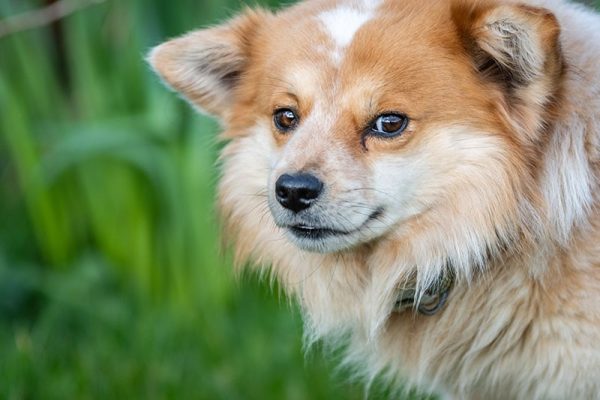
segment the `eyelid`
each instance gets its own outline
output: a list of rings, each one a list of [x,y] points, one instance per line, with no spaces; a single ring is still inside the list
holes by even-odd
[[[272,109],[272,115],[274,115],[278,112],[285,110],[289,110],[293,112],[298,118],[299,116],[299,112],[297,107],[293,105],[285,104],[276,104]]]
[[[296,107],[290,106],[275,106],[272,111],[272,115],[274,116],[279,113],[285,111],[291,111],[299,120],[300,116],[298,111]]]

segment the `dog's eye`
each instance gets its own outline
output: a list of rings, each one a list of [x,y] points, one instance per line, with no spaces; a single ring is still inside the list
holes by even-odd
[[[296,114],[293,110],[289,109],[277,109],[274,114],[274,123],[277,129],[282,132],[287,132],[293,130],[297,126],[298,122],[298,118]]]
[[[372,124],[370,128],[372,134],[383,137],[388,138],[393,138],[398,136],[402,134],[406,129],[408,127],[409,121],[408,117],[400,114],[383,114],[376,118]]]

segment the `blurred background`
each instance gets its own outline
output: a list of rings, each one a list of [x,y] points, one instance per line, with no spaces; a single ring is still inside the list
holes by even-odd
[[[241,0],[181,0],[174,2],[155,0],[0,0],[0,399],[364,399],[364,388],[336,369],[336,355],[324,355],[318,349],[305,353],[302,348],[302,323],[298,310],[279,294],[279,290],[260,283],[255,277],[233,279],[228,254],[220,250],[213,200],[217,171],[215,163],[219,147],[215,140],[216,122],[194,113],[187,104],[161,85],[142,59],[151,46],[192,29],[219,22],[244,6]],[[375,385],[368,398],[385,398],[389,393]],[[279,0],[257,0],[254,4],[277,7]]]

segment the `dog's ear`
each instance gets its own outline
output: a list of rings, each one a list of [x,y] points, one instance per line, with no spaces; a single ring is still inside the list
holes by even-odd
[[[212,115],[223,118],[231,107],[236,86],[247,66],[252,44],[258,30],[269,14],[263,11],[247,10],[241,15],[220,26],[192,32],[181,37],[166,42],[152,49],[148,56],[148,61],[161,78],[171,87],[180,93],[194,105]]]
[[[560,25],[554,15],[549,10],[522,5],[510,5],[494,6],[490,3],[454,1],[452,8],[452,15],[464,43],[480,72],[488,78],[513,88],[525,87],[534,83],[545,76],[556,74],[560,69],[562,59],[559,44]]]
[[[507,5],[498,5],[491,1],[476,1],[452,0],[452,16],[464,46],[484,80],[498,85],[507,96],[508,103],[516,107],[520,105],[532,109],[539,109],[545,107],[557,90],[557,86],[563,71],[563,61],[559,42],[560,26],[555,16],[546,9],[515,4]],[[520,121],[527,125],[534,121]]]

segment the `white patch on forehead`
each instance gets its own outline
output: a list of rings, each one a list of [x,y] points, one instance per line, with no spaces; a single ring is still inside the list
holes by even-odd
[[[342,57],[343,51],[352,41],[358,30],[374,16],[374,11],[382,1],[380,0],[361,0],[359,3],[344,5],[334,9],[323,12],[318,17],[321,23],[323,24],[334,43],[335,47],[333,57],[336,62],[340,61]]]
[[[372,15],[370,11],[365,12],[348,7],[342,7],[336,9],[324,12],[319,17],[327,29],[331,37],[337,46],[343,48],[348,46],[356,33],[367,21],[371,19]]]

